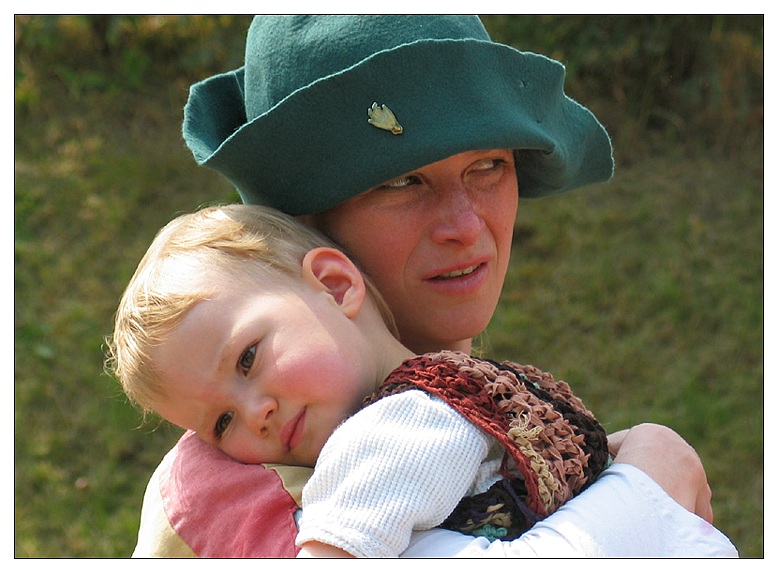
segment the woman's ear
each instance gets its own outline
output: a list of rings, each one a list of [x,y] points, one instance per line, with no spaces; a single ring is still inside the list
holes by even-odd
[[[354,263],[343,253],[336,249],[328,247],[321,247],[310,250],[305,256],[302,263],[302,274],[304,279],[315,286],[331,294],[338,305],[349,318],[353,318],[361,308],[366,296],[366,286],[361,273]]]

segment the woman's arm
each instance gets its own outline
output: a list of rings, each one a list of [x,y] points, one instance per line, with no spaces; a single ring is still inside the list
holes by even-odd
[[[709,523],[713,523],[713,512],[711,504],[711,492],[703,465],[695,450],[671,429],[657,424],[642,424],[608,437],[611,450],[616,452],[614,463],[629,464],[642,470],[666,492],[674,500],[689,511],[698,515]]]
[[[404,557],[442,556],[491,557],[738,557],[737,550],[725,536],[711,525],[710,489],[699,456],[678,434],[668,428],[654,424],[643,424],[608,436],[615,463],[589,488],[516,540],[509,542],[490,542],[483,538],[471,538],[439,529],[414,535]]]
[[[604,472],[593,485],[514,541],[491,541],[440,529],[414,533],[408,548],[401,556],[405,558],[434,557],[497,558],[648,557],[681,558],[738,557],[737,551],[727,537],[705,521],[677,504],[650,478],[636,467],[626,464],[616,464]]]

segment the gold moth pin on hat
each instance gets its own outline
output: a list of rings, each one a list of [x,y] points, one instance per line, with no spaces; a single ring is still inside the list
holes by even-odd
[[[387,106],[383,104],[379,106],[376,101],[372,105],[367,111],[368,115],[368,123],[380,129],[389,131],[396,135],[403,134],[403,128],[399,123],[391,110]]]

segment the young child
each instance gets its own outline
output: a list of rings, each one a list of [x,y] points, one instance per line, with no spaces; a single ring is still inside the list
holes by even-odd
[[[303,511],[297,541],[303,555],[397,556],[405,549],[412,530],[439,526],[493,538],[513,539],[591,484],[609,462],[606,433],[566,384],[530,366],[488,361],[449,351],[416,356],[396,339],[391,316],[374,287],[344,252],[311,228],[266,207],[233,205],[209,208],[177,218],[162,229],[140,263],[119,304],[107,362],[134,404],[196,434],[245,464],[278,463],[316,468],[303,493]]]

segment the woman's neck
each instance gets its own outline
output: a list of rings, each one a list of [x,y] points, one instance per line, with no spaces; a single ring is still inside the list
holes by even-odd
[[[470,354],[472,350],[472,339],[465,339],[458,341],[426,341],[413,343],[409,343],[408,347],[412,349],[416,354],[423,354],[433,352],[438,352],[442,350],[448,350],[462,352],[466,354]]]

